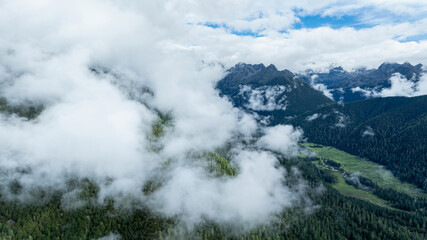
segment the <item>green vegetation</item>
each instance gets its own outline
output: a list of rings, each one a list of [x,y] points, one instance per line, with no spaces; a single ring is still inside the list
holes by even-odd
[[[172,117],[171,113],[163,114],[159,112],[159,119],[153,124],[152,129],[152,134],[155,138],[159,138],[163,136],[165,133],[165,128],[167,127],[171,127],[172,125]]]
[[[320,146],[310,143],[303,143],[302,145],[308,148],[312,151],[316,153],[319,158],[327,159],[340,164],[340,168],[349,173],[356,173],[363,177],[367,178],[371,180],[380,187],[385,188],[390,188],[395,190],[409,195],[413,197],[427,197],[427,194],[423,193],[420,189],[413,185],[408,183],[403,183],[398,179],[388,170],[387,170],[382,166],[378,164],[356,156],[349,154],[345,152],[332,147],[326,146],[318,147]]]
[[[364,190],[358,189],[354,186],[351,185],[346,182],[343,176],[338,170],[332,171],[327,167],[320,164],[320,159],[316,158],[316,160],[312,162],[318,168],[328,172],[332,175],[334,180],[330,182],[332,187],[339,191],[343,195],[366,201],[379,206],[385,207],[389,207],[389,204],[384,200],[376,196],[372,193]]]
[[[308,141],[332,147],[383,165],[402,181],[410,183],[427,192],[427,96],[420,96],[411,98],[400,97],[378,98],[342,105],[338,104],[332,104],[303,114],[285,122],[302,128]],[[389,184],[393,185],[393,180],[387,180],[385,172],[380,170],[379,175]],[[316,113],[321,116],[311,121],[306,119]],[[342,125],[335,125],[342,120]],[[367,135],[366,130],[371,130]]]
[[[388,203],[384,200],[367,191],[361,190],[354,187],[346,183],[344,178],[341,173],[337,172],[333,172],[332,174],[337,178],[337,183],[331,185],[341,193],[346,196],[352,197],[366,201],[383,207],[389,207]]]
[[[236,176],[238,171],[236,167],[231,166],[230,161],[226,158],[217,153],[207,153],[206,156],[209,162],[209,167],[208,171],[212,173],[216,176],[225,176],[223,175],[232,176]]]
[[[6,99],[2,97],[0,97],[0,113],[9,114],[9,115],[14,114],[22,118],[25,118],[29,120],[37,118],[43,110],[45,108],[41,105],[35,105],[31,104],[23,105],[10,105]]]
[[[0,227],[2,227],[0,234],[1,239],[8,239],[2,236],[9,236],[13,239],[92,239],[101,237],[107,235],[111,232],[120,232],[124,239],[154,239],[158,236],[158,232],[167,229],[169,225],[173,223],[172,220],[159,217],[151,213],[146,209],[142,209],[130,211],[121,210],[114,210],[111,205],[102,206],[87,206],[77,209],[65,210],[61,208],[61,202],[60,198],[56,196],[47,203],[40,205],[22,205],[9,202],[2,202],[0,209]],[[16,224],[11,224],[11,222],[16,222]]]
[[[146,135],[148,135],[147,139],[149,140],[148,149],[151,151],[155,152],[159,152],[163,147],[159,140],[165,135],[165,133],[166,129],[174,127],[173,126],[173,120],[171,112],[169,112],[165,114],[158,111],[157,112],[158,118],[153,124],[151,127],[151,132]],[[164,164],[168,164],[167,162]]]
[[[95,239],[113,233],[121,235],[122,239],[175,239],[183,233],[186,239],[296,239],[421,239],[427,239],[427,218],[425,214],[411,213],[381,207],[371,203],[342,195],[328,183],[331,172],[316,167],[309,158],[289,159],[280,158],[280,163],[287,170],[286,181],[290,186],[300,177],[290,170],[296,166],[312,188],[307,193],[313,203],[310,211],[306,211],[304,205],[283,211],[274,222],[256,228],[247,233],[237,234],[231,225],[219,225],[210,221],[203,222],[195,227],[194,231],[177,230],[177,219],[163,217],[143,207],[131,210],[119,209],[115,208],[114,201],[110,200],[101,205],[93,203],[79,208],[65,210],[62,205],[60,193],[55,194],[47,201],[37,204],[27,205],[0,199],[0,239]],[[98,191],[88,180],[70,181],[70,189],[76,186],[84,192],[79,197],[96,197]],[[319,194],[317,189],[321,183],[324,187],[323,193]]]
[[[317,153],[318,158],[313,161],[314,165],[323,170],[330,172],[334,176],[336,181],[331,182],[332,186],[344,195],[367,201],[380,206],[389,207],[406,211],[416,212],[423,215],[427,214],[427,201],[426,194],[414,186],[407,183],[402,183],[389,172],[379,165],[349,154],[331,147],[322,146],[317,144],[305,143],[302,145]]]

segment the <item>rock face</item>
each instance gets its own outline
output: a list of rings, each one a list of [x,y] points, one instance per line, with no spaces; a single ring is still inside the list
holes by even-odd
[[[423,74],[422,65],[420,64],[414,66],[409,63],[400,64],[396,63],[383,63],[376,69],[369,69],[361,68],[351,72],[347,72],[340,67],[332,68],[326,73],[321,73],[309,70],[302,74],[298,75],[303,80],[313,85],[320,84],[329,89],[335,101],[351,102],[368,98],[362,91],[354,91],[354,88],[358,87],[363,90],[372,91],[370,90],[380,91],[385,88],[389,88],[391,84],[389,79],[396,73],[400,74],[407,79],[415,83],[419,81],[422,74]]]
[[[253,114],[262,122],[266,124],[273,124],[284,121],[283,119],[292,117],[300,113],[314,109],[321,105],[333,102],[320,92],[312,88],[308,83],[301,80],[288,70],[278,71],[274,65],[270,65],[266,67],[262,64],[253,65],[240,63],[228,70],[228,74],[225,78],[218,82],[216,87],[220,91],[220,95],[228,97],[235,106]]]

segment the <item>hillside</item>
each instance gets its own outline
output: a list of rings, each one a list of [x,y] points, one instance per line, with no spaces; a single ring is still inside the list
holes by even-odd
[[[244,240],[271,239],[398,239],[424,239],[427,235],[427,219],[424,213],[397,210],[380,206],[376,203],[372,203],[345,195],[336,185],[344,183],[332,173],[318,168],[313,165],[312,160],[320,160],[306,158],[286,159],[281,157],[280,165],[284,167],[288,172],[286,179],[291,186],[301,175],[307,180],[307,185],[313,187],[309,193],[309,197],[314,207],[309,209],[299,208],[284,210],[277,214],[273,223],[260,226],[242,234],[234,234],[232,226],[219,225],[213,222],[204,222],[196,226],[194,231],[181,229],[177,219],[153,213],[151,209],[119,209],[112,200],[101,205],[94,202],[75,209],[63,209],[60,193],[52,198],[37,204],[24,205],[17,202],[0,200],[0,239],[7,239],[178,239],[182,238],[189,239],[240,239]],[[79,199],[95,199],[100,193],[100,189],[87,182],[81,181],[85,188],[79,195]],[[291,171],[296,167],[300,172]]]
[[[427,191],[427,95],[413,98],[396,97],[372,99],[341,105],[335,103],[304,114],[286,122],[302,128],[305,136],[308,140],[317,143],[336,147],[352,154],[363,157],[380,164],[384,165],[402,180],[414,184]]]
[[[246,111],[258,115],[264,120],[269,123],[274,124],[281,122],[284,118],[293,116],[302,112],[313,110],[324,104],[332,103],[332,101],[320,92],[314,89],[307,83],[298,78],[291,72],[287,70],[278,71],[274,65],[270,65],[266,67],[262,64],[253,65],[240,63],[228,71],[228,75],[217,83],[217,88],[222,96],[227,96],[233,104],[233,105]]]

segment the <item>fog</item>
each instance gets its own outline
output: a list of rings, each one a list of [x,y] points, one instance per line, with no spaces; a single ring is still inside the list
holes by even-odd
[[[89,203],[78,198],[79,189],[69,189],[69,181],[75,179],[87,179],[101,188],[95,202],[102,205],[106,199],[114,199],[116,207],[132,208],[144,205],[164,216],[175,217],[188,227],[207,219],[226,224],[231,223],[240,228],[248,228],[271,221],[276,214],[287,208],[297,206],[305,194],[303,179],[297,186],[291,187],[285,185],[286,170],[278,166],[278,159],[268,149],[294,157],[302,133],[289,126],[280,126],[275,129],[263,129],[264,135],[255,146],[249,143],[253,135],[260,131],[252,117],[234,108],[226,99],[220,98],[214,87],[215,83],[224,76],[226,69],[216,61],[209,60],[193,51],[193,46],[183,46],[176,43],[187,34],[188,26],[162,11],[160,3],[145,2],[145,7],[138,7],[137,3],[126,5],[112,1],[103,2],[91,0],[70,3],[63,1],[18,1],[1,3],[0,26],[0,95],[13,105],[26,104],[43,105],[44,109],[38,117],[30,120],[13,115],[0,114],[0,178],[6,187],[19,183],[20,191],[13,191],[8,187],[1,188],[2,195],[9,200],[30,203],[37,200],[39,191],[49,192],[60,191],[64,193],[63,208],[74,208]],[[237,169],[237,176],[213,176],[207,169],[208,161],[205,154],[231,146],[226,152],[231,165]],[[159,112],[170,117],[158,137],[153,135],[153,126],[161,120]],[[142,191],[143,186],[154,181],[160,186],[150,194]]]

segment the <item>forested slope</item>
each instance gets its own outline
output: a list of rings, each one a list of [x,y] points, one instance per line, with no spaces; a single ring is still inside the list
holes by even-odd
[[[304,114],[298,117],[286,122],[302,128],[307,139],[312,142],[336,147],[352,154],[357,155],[386,166],[401,179],[414,184],[426,191],[427,189],[427,95],[413,98],[396,97],[372,99],[341,105],[335,103]]]
[[[275,222],[260,227],[243,234],[233,234],[227,227],[208,222],[197,226],[195,231],[184,237],[188,239],[317,239],[425,239],[427,235],[427,218],[421,214],[410,212],[387,209],[364,201],[343,196],[329,185],[337,180],[328,172],[316,168],[308,158],[290,159],[282,159],[281,163],[288,171],[288,182],[292,185],[292,178],[297,176],[290,170],[296,166],[313,189],[308,193],[312,201],[312,206],[309,210],[305,209],[292,209],[283,211]],[[124,239],[175,239],[183,234],[182,229],[178,231],[176,220],[152,213],[149,209],[120,210],[113,207],[113,201],[104,205],[92,204],[74,209],[64,209],[61,205],[60,194],[49,200],[35,204],[22,204],[18,202],[1,201],[0,210],[0,239],[96,239],[113,233],[120,236]],[[87,199],[96,197],[99,189],[89,184],[80,197]]]

